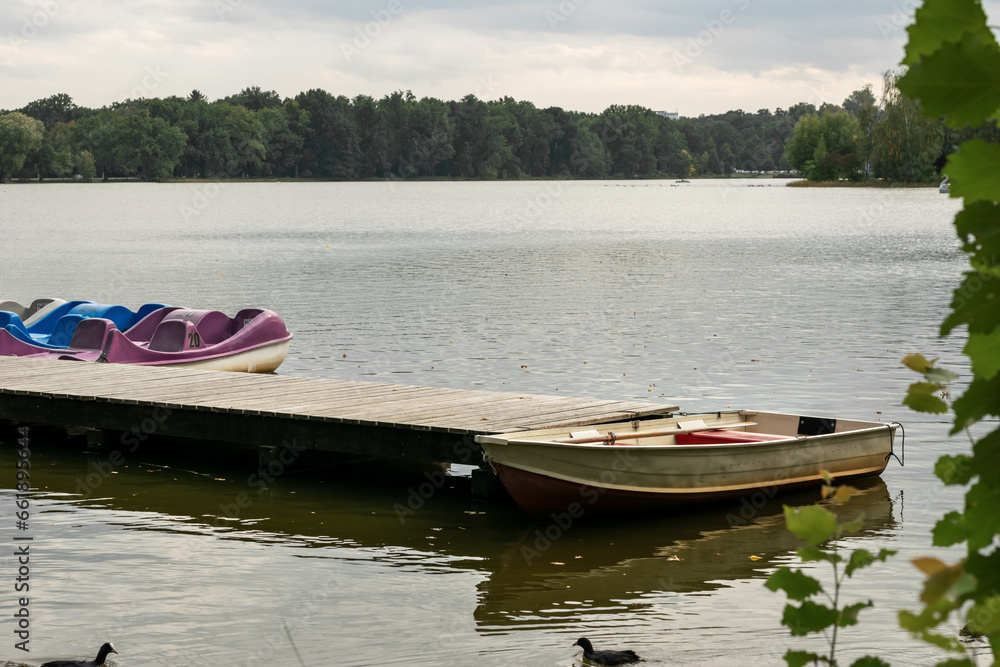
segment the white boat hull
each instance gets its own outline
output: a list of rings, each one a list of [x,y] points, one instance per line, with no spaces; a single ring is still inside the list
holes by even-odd
[[[880,475],[891,456],[896,424],[842,420],[820,420],[807,423],[830,425],[834,432],[811,435],[798,434],[800,416],[744,411],[735,413],[687,416],[649,421],[599,425],[601,431],[614,433],[613,444],[602,442],[555,442],[571,435],[564,429],[476,437],[492,467],[519,506],[533,516],[579,511],[635,511],[737,497],[763,489],[773,496],[777,491],[817,484],[825,470],[840,480]],[[670,429],[684,430],[676,425],[702,419],[707,427],[698,433],[726,434],[703,437],[768,437],[773,439],[750,442],[680,444],[688,435],[669,435]],[[653,437],[629,438],[632,433],[667,432]],[[727,431],[707,430],[722,425]]]

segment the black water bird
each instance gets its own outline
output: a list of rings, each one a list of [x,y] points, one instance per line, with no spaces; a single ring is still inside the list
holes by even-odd
[[[119,653],[113,646],[111,642],[102,645],[95,660],[91,661],[79,660],[57,660],[44,663],[41,667],[99,667],[105,664],[106,657],[111,653]]]
[[[633,650],[609,650],[595,651],[590,641],[585,638],[580,638],[572,645],[579,646],[584,650],[583,657],[591,662],[612,667],[615,666],[637,662],[641,659]]]

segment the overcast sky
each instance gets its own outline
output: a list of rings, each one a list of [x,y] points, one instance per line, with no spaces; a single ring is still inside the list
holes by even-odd
[[[882,72],[898,64],[916,0],[663,0],[581,0],[504,2],[500,0],[359,0],[348,2],[297,0],[4,0],[0,16],[0,109],[14,109],[51,94],[68,93],[78,105],[98,107],[128,98],[186,96],[195,88],[214,101],[253,84],[287,97],[315,87],[337,94],[382,96],[398,89],[448,100],[473,93],[483,100],[507,96],[545,106],[596,112],[612,104],[637,104],[686,116],[789,106],[801,101],[839,103],[854,90],[872,82],[878,91]],[[1000,2],[984,3],[993,22],[1000,18]]]

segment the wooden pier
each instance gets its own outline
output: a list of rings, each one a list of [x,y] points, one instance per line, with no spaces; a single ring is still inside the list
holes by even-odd
[[[637,401],[618,401],[440,388],[161,367],[148,367],[0,356],[0,420],[61,427],[85,427],[112,436],[110,445],[132,447],[153,435],[223,441],[268,448],[291,444],[300,449],[478,465],[483,462],[474,435],[568,425],[584,425],[654,416],[678,410],[676,406]]]

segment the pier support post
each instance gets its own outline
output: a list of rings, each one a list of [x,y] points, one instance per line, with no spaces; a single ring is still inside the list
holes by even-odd
[[[280,462],[278,458],[281,447],[275,446],[258,446],[258,472],[267,472],[272,464],[276,461]]]
[[[86,428],[85,433],[87,448],[93,451],[106,451],[114,445],[115,439],[112,432],[103,429],[91,428]]]
[[[498,477],[490,470],[482,468],[476,468],[472,470],[471,494],[473,500],[482,501],[494,500],[506,496],[506,491],[503,487]]]

